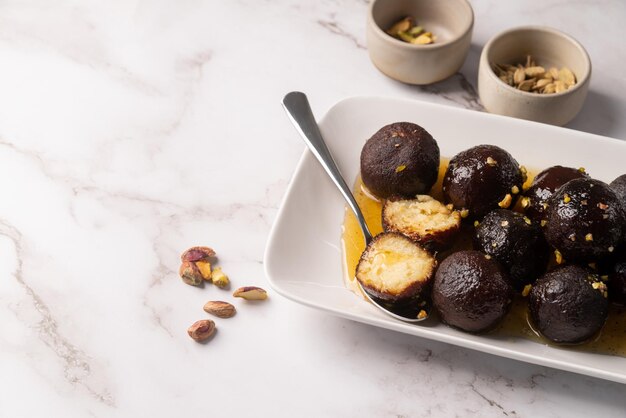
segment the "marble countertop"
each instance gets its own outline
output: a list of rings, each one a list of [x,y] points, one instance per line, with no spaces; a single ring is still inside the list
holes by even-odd
[[[479,52],[487,40],[502,29],[524,24],[546,24],[566,31],[585,44],[594,65],[590,94],[581,113],[568,128],[626,139],[626,91],[624,34],[625,2],[603,0],[523,2],[472,1],[476,19],[471,51],[462,70],[447,81],[427,87],[409,87],[386,78],[370,64],[363,31],[367,0],[296,1],[53,1],[1,2],[0,7],[0,320],[0,417],[347,416],[407,417],[412,416],[623,416],[626,405],[624,385],[508,360],[344,320],[294,304],[271,291],[266,304],[237,304],[240,313],[230,320],[218,320],[218,332],[209,344],[196,344],[185,332],[193,321],[207,317],[201,307],[208,299],[231,299],[229,293],[213,287],[198,289],[182,284],[177,273],[180,252],[192,245],[211,245],[235,285],[269,286],[263,272],[262,258],[267,237],[279,204],[303,147],[278,103],[287,91],[306,91],[318,116],[342,98],[361,94],[411,98],[482,111],[475,90]]]

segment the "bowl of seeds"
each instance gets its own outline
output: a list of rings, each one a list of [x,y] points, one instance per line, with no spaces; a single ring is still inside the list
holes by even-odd
[[[572,120],[581,109],[587,95],[591,73],[591,62],[587,53],[583,46],[571,36],[550,27],[526,26],[505,31],[492,38],[484,47],[480,59],[478,77],[478,90],[482,103],[488,112],[562,126]]]
[[[371,61],[384,74],[394,79],[405,83],[419,85],[431,84],[447,78],[456,73],[463,64],[469,50],[474,20],[472,7],[467,0],[371,0],[366,27],[367,46]]]

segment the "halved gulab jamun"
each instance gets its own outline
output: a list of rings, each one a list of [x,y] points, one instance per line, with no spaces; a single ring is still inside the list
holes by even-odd
[[[443,250],[452,244],[461,227],[461,217],[459,212],[450,208],[428,195],[418,195],[413,199],[387,199],[382,210],[382,219],[383,227],[386,232],[395,232],[400,233],[417,242],[432,251]]]

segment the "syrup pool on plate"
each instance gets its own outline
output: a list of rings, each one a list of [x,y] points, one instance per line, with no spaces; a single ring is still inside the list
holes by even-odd
[[[614,306],[610,307],[607,321],[602,330],[591,340],[583,344],[574,346],[558,346],[545,339],[535,332],[529,322],[528,318],[527,299],[520,296],[516,296],[507,315],[497,329],[485,335],[491,338],[504,338],[509,339],[522,338],[567,349],[621,356],[626,358],[626,309]],[[346,286],[358,295],[363,297],[354,277],[357,263],[365,247],[365,242],[356,218],[347,207],[342,230],[342,242],[343,267]],[[359,176],[353,188],[354,196],[362,211],[368,226],[374,236],[383,231],[381,215],[383,202],[368,193]],[[442,260],[448,253],[465,249],[471,249],[471,236],[474,228],[464,226],[457,241],[452,249],[438,255],[438,262]],[[443,177],[449,161],[442,159],[437,182],[433,187],[430,194],[439,201],[443,199],[441,188]],[[526,186],[532,182],[534,172],[529,170]]]

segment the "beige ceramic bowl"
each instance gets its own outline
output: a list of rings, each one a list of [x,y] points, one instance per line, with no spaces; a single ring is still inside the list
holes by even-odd
[[[483,49],[480,60],[478,79],[478,90],[483,105],[489,112],[556,125],[563,125],[573,119],[580,110],[587,95],[591,72],[591,63],[587,53],[581,44],[571,37],[552,28],[544,27],[528,26],[505,31],[492,38]],[[501,81],[493,70],[493,64],[515,64],[524,62],[527,55],[531,55],[538,65],[548,68],[553,66],[559,68],[566,66],[573,72],[578,83],[564,92],[549,94],[540,94],[522,91],[514,88]]]
[[[386,75],[401,82],[420,85],[435,83],[451,76],[462,66],[470,46],[474,18],[472,9],[467,0],[372,0],[368,13],[367,26],[367,44],[370,57],[375,66]],[[438,37],[433,44],[425,45],[410,44],[394,38],[385,32],[395,23],[406,16],[413,16],[418,24]]]

